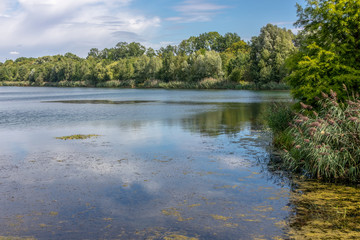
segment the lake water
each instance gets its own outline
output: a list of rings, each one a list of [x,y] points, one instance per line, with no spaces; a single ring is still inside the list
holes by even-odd
[[[290,189],[286,181],[268,171],[265,164],[270,156],[270,136],[262,130],[262,120],[268,104],[275,101],[290,101],[289,92],[163,90],[51,88],[32,88],[0,87],[0,236],[33,237],[37,239],[188,239],[272,239],[283,237],[290,213],[289,201]],[[75,134],[96,134],[101,136],[83,140],[63,140],[55,138]]]

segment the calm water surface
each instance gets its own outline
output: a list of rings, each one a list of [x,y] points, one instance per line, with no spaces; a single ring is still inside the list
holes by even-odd
[[[270,102],[291,100],[287,92],[152,90],[114,89],[77,89],[0,87],[0,236],[33,237],[37,239],[169,239],[184,236],[202,239],[271,239],[283,236],[289,213],[289,187],[285,182],[268,172],[261,163],[268,161],[270,137],[261,130],[264,111]],[[98,134],[100,137],[83,140],[61,140],[55,138],[74,134]]]

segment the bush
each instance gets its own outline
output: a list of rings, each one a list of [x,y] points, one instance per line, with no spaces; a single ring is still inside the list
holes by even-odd
[[[323,100],[318,100],[318,104],[323,108],[318,112],[314,111],[311,106],[301,103],[302,109],[295,117],[290,130],[293,141],[290,147],[284,150],[282,155],[284,159],[284,163],[290,170],[303,173],[316,178],[328,180],[339,179],[354,182],[358,182],[360,177],[360,100],[358,97],[352,99],[353,101],[348,100],[346,104],[342,103],[338,103],[337,97],[335,92],[331,91],[331,96],[323,95]]]

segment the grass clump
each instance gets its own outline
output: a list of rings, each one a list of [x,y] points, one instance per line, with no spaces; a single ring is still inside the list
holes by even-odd
[[[266,120],[269,127],[273,132],[274,137],[273,138],[275,147],[282,149],[291,146],[292,138],[290,132],[289,123],[291,122],[295,115],[291,107],[291,103],[274,103],[266,110]]]
[[[360,179],[360,97],[350,99],[345,103],[338,103],[336,93],[332,91],[330,95],[323,94],[323,99],[318,101],[317,105],[321,106],[321,110],[317,112],[311,106],[300,103],[302,108],[296,115],[288,131],[291,135],[292,141],[291,145],[283,149],[282,156],[286,167],[295,172],[300,172],[314,178],[329,180],[339,179],[354,182],[358,182]]]
[[[79,134],[75,135],[67,136],[60,137],[56,137],[56,139],[67,140],[72,140],[87,139],[100,136],[101,135],[92,134],[86,135]]]

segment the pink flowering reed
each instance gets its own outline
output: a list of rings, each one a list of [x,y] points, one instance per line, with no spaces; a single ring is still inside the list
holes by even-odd
[[[328,98],[329,97],[326,93],[322,92],[321,93],[322,97],[324,98]]]
[[[319,127],[322,125],[318,122],[314,122],[310,124],[310,127]]]

